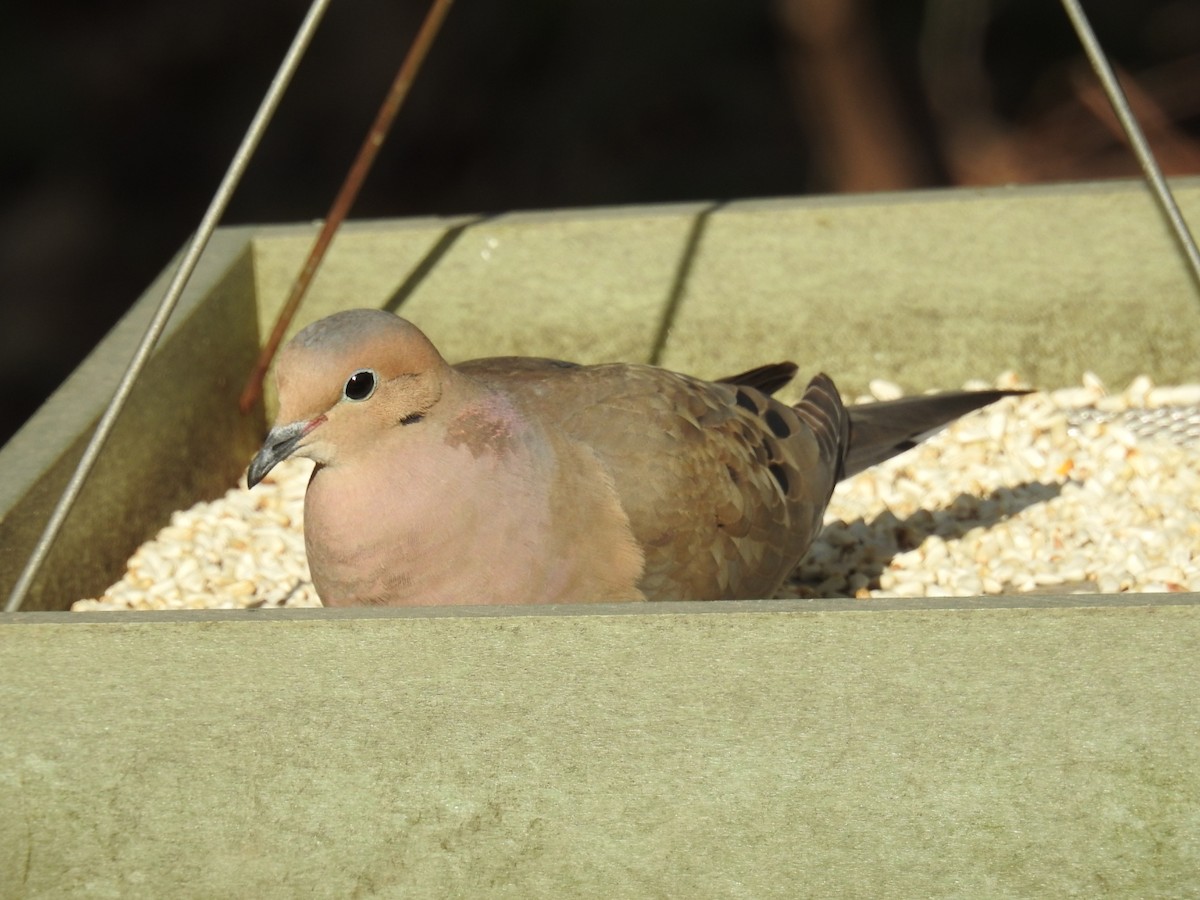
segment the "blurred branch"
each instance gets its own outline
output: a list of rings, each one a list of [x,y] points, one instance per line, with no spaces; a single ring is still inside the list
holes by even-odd
[[[864,0],[777,0],[777,13],[791,44],[787,56],[793,92],[807,128],[822,187],[836,191],[865,191],[909,188],[930,182],[930,167],[920,148],[920,143],[903,110],[882,53],[874,24]]]

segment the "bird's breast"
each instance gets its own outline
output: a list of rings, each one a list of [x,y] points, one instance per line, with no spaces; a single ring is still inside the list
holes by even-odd
[[[405,447],[318,469],[310,483],[305,504],[306,545],[315,588],[326,605],[435,605],[569,602],[580,599],[634,599],[641,564],[624,519],[611,521],[620,510],[590,509],[589,491],[572,491],[563,474],[594,479],[594,473],[578,472],[578,460],[563,461],[536,433],[501,427],[462,441],[450,430],[436,441],[406,441]],[[604,540],[600,548],[579,539],[591,533]],[[591,494],[606,496],[598,487]]]

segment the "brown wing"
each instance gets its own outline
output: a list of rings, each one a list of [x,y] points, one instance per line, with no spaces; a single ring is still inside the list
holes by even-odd
[[[460,370],[512,395],[547,428],[559,429],[591,450],[610,473],[634,535],[647,557],[641,588],[649,599],[724,599],[771,596],[801,557],[820,525],[841,456],[797,412],[750,385],[706,382],[653,367],[619,364],[577,367],[552,361],[523,359],[478,360],[459,365]],[[765,384],[779,382],[782,370],[774,369]]]

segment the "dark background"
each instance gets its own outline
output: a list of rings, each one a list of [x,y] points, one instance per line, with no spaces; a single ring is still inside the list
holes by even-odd
[[[1132,176],[1137,170],[1117,138],[1059,4],[964,0],[458,0],[353,212],[359,218],[998,183]],[[51,2],[8,10],[0,44],[3,138],[0,153],[0,443],[27,418],[156,276],[195,228],[306,8],[304,0],[157,2]],[[334,2],[226,217],[225,223],[310,221],[324,215],[427,6],[408,0]],[[1130,80],[1138,110],[1169,173],[1200,173],[1200,1],[1096,2],[1086,3],[1102,41]]]

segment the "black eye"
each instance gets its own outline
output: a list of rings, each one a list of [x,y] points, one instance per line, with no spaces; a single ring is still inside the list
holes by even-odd
[[[346,399],[353,401],[361,401],[370,397],[374,392],[376,385],[376,377],[374,371],[367,369],[357,371],[351,375],[344,386],[343,395]]]

